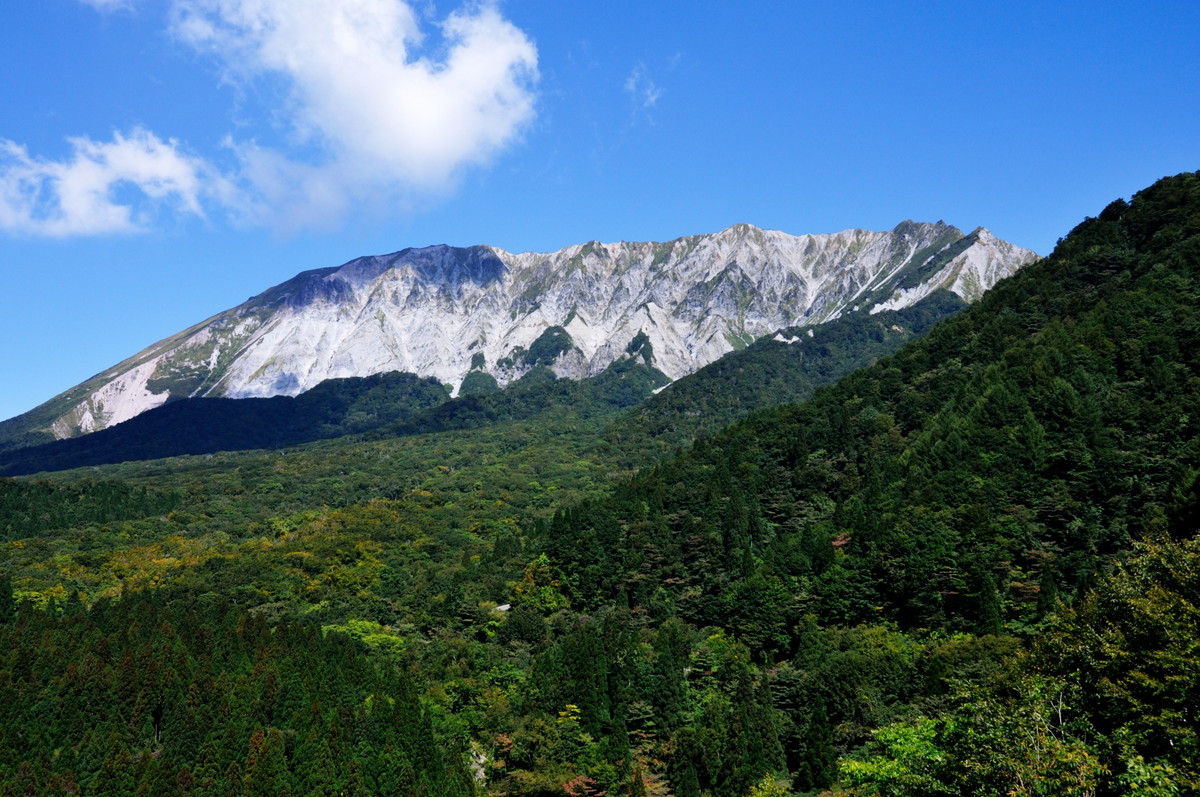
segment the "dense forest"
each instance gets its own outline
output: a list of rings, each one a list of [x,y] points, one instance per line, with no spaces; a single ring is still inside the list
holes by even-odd
[[[1025,268],[964,310],[932,302],[888,323],[786,331],[798,344],[763,341],[643,401],[659,383],[641,350],[593,385],[559,384],[540,371],[515,390],[481,391],[447,403],[436,387],[392,377],[349,399],[324,398],[325,433],[237,452],[209,448],[194,455],[0,479],[0,705],[0,794],[277,794],[678,795],[1174,795],[1200,792],[1200,540],[1200,173],[1167,178],[1077,226],[1047,259]]]
[[[368,654],[362,645],[343,635],[323,635],[312,626],[283,623],[268,627],[264,620],[214,598],[145,590],[98,602],[86,610],[74,599],[50,614],[25,603],[13,618],[10,592],[7,623],[0,626],[5,678],[0,687],[6,715],[0,750],[12,794],[33,792],[107,794],[285,794],[407,793],[470,795],[473,789],[462,758],[435,741],[412,682],[403,670]]]

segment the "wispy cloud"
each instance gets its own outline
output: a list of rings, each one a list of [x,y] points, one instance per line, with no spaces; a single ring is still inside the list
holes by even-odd
[[[133,7],[134,0],[79,0],[83,3],[104,12],[122,9],[129,9]]]
[[[640,109],[649,109],[655,107],[662,94],[662,90],[650,77],[646,66],[639,62],[633,69],[631,73],[626,79],[624,86],[626,91]]]
[[[535,115],[537,52],[531,40],[488,3],[472,4],[442,20],[428,43],[413,3],[394,0],[171,0],[171,34],[184,43],[216,57],[223,79],[248,84],[264,81],[276,90],[253,95],[281,97],[279,107],[255,108],[263,117],[282,122],[289,132],[282,145],[226,138],[224,171],[197,156],[186,154],[177,142],[140,128],[102,143],[86,137],[69,139],[73,154],[60,162],[38,158],[17,143],[0,140],[0,230],[40,235],[65,236],[143,231],[164,208],[195,217],[216,208],[244,222],[271,226],[283,231],[341,224],[350,210],[407,207],[416,197],[452,190],[465,169],[487,163],[518,137]],[[132,7],[132,0],[80,0],[103,11]]]
[[[162,140],[150,132],[137,127],[127,135],[115,132],[111,142],[97,142],[85,137],[68,139],[73,151],[69,158],[59,161],[35,158],[23,147],[11,141],[0,141],[0,229],[8,232],[56,237],[144,231],[163,208],[187,215],[203,216],[202,201],[205,197],[219,198],[229,185],[203,161],[181,152],[177,141]]]

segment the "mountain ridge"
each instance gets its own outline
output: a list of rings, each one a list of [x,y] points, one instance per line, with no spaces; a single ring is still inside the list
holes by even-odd
[[[175,398],[213,396],[240,398],[299,394],[326,379],[398,371],[439,379],[456,394],[469,374],[482,372],[504,387],[541,363],[560,377],[580,378],[601,373],[639,335],[647,336],[654,366],[674,380],[780,328],[820,323],[850,312],[905,308],[937,288],[946,288],[970,302],[997,280],[1036,259],[1036,254],[995,238],[982,227],[967,235],[951,225],[904,221],[888,233],[853,229],[830,234],[792,235],[740,223],[717,233],[659,242],[580,243],[549,253],[513,253],[491,246],[409,248],[385,255],[358,257],[338,267],[309,270],[159,342],[27,413],[0,425],[0,448],[74,436],[108,427]]]

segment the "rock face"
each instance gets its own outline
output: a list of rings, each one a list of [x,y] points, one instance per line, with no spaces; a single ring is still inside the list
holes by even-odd
[[[325,379],[397,371],[435,377],[456,391],[471,371],[489,374],[502,386],[542,364],[561,377],[580,378],[598,373],[617,358],[638,350],[674,380],[757,338],[785,327],[819,324],[846,313],[905,308],[941,287],[971,302],[997,281],[1038,258],[1034,253],[999,240],[982,227],[967,235],[946,224],[903,222],[890,232],[847,230],[836,234],[796,236],[740,224],[720,232],[661,243],[585,243],[550,253],[510,253],[496,248],[435,246],[357,259],[338,267],[306,272],[200,324],[159,343],[42,406],[56,409],[50,426],[56,438],[86,433],[120,422],[174,398],[189,396],[257,397],[300,394]]]

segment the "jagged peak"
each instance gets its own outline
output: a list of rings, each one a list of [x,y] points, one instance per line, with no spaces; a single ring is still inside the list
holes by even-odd
[[[593,252],[611,256],[618,250],[639,247],[667,248],[706,241],[738,240],[755,239],[761,240],[814,239],[842,239],[867,235],[878,235],[883,233],[862,228],[847,228],[836,232],[796,234],[759,226],[748,222],[739,222],[715,232],[682,236],[664,241],[627,241],[603,242],[596,240],[573,244],[554,251],[514,251],[495,246],[484,247],[502,258],[510,260],[520,258],[544,258],[558,255],[568,258]],[[952,231],[961,236],[961,231],[941,220],[934,222],[917,222],[910,219],[899,222],[888,234],[919,234],[929,231]]]
[[[905,219],[897,224],[890,232],[894,235],[919,235],[926,231],[951,232],[961,236],[961,232],[958,228],[948,224],[941,220],[934,222],[918,222],[911,219]]]
[[[679,237],[665,243],[588,241],[547,253],[509,253],[496,247],[432,245],[354,259],[338,267],[306,271],[247,302],[157,345],[119,371],[78,387],[60,403],[72,402],[60,435],[88,431],[78,419],[91,412],[95,429],[136,414],[171,394],[190,395],[201,385],[208,395],[253,396],[299,393],[324,379],[396,370],[436,377],[444,384],[459,385],[479,353],[501,385],[521,376],[517,365],[500,366],[514,351],[530,349],[549,326],[563,328],[573,354],[553,366],[565,374],[584,375],[604,369],[640,330],[652,340],[656,367],[675,379],[727,353],[736,342],[801,322],[818,323],[852,311],[908,272],[902,266],[935,244],[950,244],[952,226],[905,220],[890,232],[853,228],[833,233],[794,235],[742,222],[715,233]],[[975,296],[1020,259],[1021,251],[1005,246],[973,246],[970,295]]]

